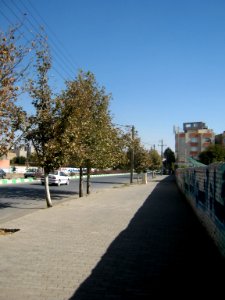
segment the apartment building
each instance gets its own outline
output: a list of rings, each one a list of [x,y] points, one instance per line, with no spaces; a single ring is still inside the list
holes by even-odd
[[[223,133],[219,134],[218,133],[215,137],[215,144],[219,144],[225,147],[225,130]]]
[[[203,151],[211,144],[215,144],[215,135],[212,129],[208,129],[205,123],[201,122],[190,122],[186,123],[183,123],[183,131],[181,132],[176,128],[175,135],[175,149],[176,159],[178,164],[184,164],[188,163],[188,158],[198,159],[199,153]]]

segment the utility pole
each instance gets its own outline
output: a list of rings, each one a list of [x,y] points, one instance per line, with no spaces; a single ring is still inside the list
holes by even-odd
[[[167,145],[163,144],[163,139],[159,142],[161,142],[161,144],[157,145],[161,147],[161,152],[162,166],[162,175],[163,173],[163,147]]]
[[[133,179],[134,165],[134,126],[132,126],[131,131],[131,139],[132,137],[131,144],[131,154],[130,165],[131,163],[130,168],[130,181],[131,185],[133,183]]]

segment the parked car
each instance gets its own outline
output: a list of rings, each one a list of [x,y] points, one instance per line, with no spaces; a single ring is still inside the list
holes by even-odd
[[[49,185],[56,185],[61,186],[59,185],[63,184],[69,185],[70,180],[68,175],[65,172],[57,170],[52,172],[48,175]],[[43,186],[44,184],[44,175],[41,176],[41,182]]]
[[[0,169],[0,178],[3,179],[5,178],[6,174],[6,172],[2,169]]]
[[[42,174],[41,173],[37,168],[28,168],[28,169],[24,174],[24,178],[30,178],[28,177],[36,178],[40,178]]]

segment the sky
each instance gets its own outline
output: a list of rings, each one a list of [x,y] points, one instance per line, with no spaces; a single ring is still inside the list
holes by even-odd
[[[0,0],[0,27],[3,31],[9,26],[23,19],[24,27],[24,35],[31,36],[38,26],[43,26],[48,36],[54,67],[51,74],[54,89],[59,91],[64,88],[65,80],[74,79],[79,69],[93,72],[100,86],[104,86],[107,93],[113,95],[110,104],[110,110],[114,123],[122,126],[133,125],[144,146],[148,149],[155,147],[159,152],[169,147],[175,152],[175,138],[173,130],[174,126],[179,127],[182,132],[183,122],[203,122],[218,135],[225,130],[225,0],[65,0]],[[30,110],[29,99],[20,99],[23,106]]]

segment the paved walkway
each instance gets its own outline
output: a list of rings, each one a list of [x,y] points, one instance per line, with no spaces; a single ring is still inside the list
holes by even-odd
[[[204,297],[213,293],[214,298],[219,293],[224,293],[224,261],[221,257],[179,192],[172,177],[161,176],[145,185],[142,184],[104,190],[83,198],[75,198],[49,209],[43,209],[4,224],[1,228],[17,228],[21,230],[11,235],[0,236],[0,300],[96,300],[119,300],[160,299],[164,295],[178,299],[199,296]]]

